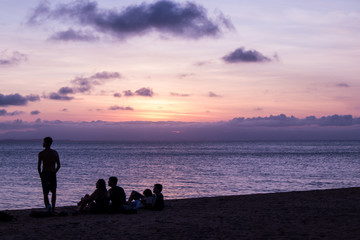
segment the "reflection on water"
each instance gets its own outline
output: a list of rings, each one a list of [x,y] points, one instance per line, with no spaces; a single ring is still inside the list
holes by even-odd
[[[146,143],[73,142],[55,142],[53,146],[59,153],[61,160],[61,168],[58,174],[57,206],[74,205],[84,194],[93,192],[97,178],[103,178],[107,180],[109,176],[117,176],[120,184],[129,196],[131,190],[141,191],[146,188],[152,188],[153,183],[162,183],[164,187],[163,193],[166,199],[258,193],[333,188],[360,186],[360,177],[358,170],[360,166],[360,142],[205,142],[166,143],[162,142]],[[0,209],[10,209],[43,207],[41,184],[37,171],[37,155],[41,149],[41,142],[3,141],[0,145],[0,173],[2,177],[0,184]]]

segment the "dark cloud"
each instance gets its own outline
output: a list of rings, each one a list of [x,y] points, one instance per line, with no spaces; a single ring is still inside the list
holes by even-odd
[[[38,101],[40,101],[40,96],[38,95],[30,94],[32,95],[27,95],[25,98],[29,101],[33,102]]]
[[[130,90],[127,90],[123,91],[123,95],[126,97],[140,96],[151,97],[155,94],[154,93],[152,89],[150,88],[146,88],[144,87],[139,89],[134,92]]]
[[[188,74],[180,74],[179,77],[180,79],[185,78],[191,77],[196,75],[194,73],[190,73]]]
[[[182,97],[186,97],[190,96],[190,94],[186,94],[180,93],[171,92],[170,94],[171,96]]]
[[[249,62],[267,62],[271,61],[271,59],[263,55],[257,51],[255,50],[246,50],[243,48],[239,48],[234,51],[230,53],[222,58],[225,62],[230,63]]]
[[[222,97],[222,96],[215,93],[211,91],[208,93],[208,97],[215,98],[217,98]]]
[[[17,65],[24,61],[27,61],[27,57],[26,55],[21,53],[17,51],[12,52],[10,55],[8,54],[7,50],[0,52],[0,66],[8,66]]]
[[[51,36],[50,39],[50,40],[63,41],[94,41],[98,39],[98,38],[94,36],[89,32],[84,32],[80,30],[76,31],[72,29],[68,29],[67,31],[58,32]]]
[[[235,118],[229,121],[214,122],[210,123],[192,122],[180,122],[164,121],[160,122],[142,121],[118,122],[94,121],[87,122],[55,121],[37,120],[34,122],[26,122],[19,120],[4,122],[0,122],[0,139],[39,139],[46,135],[50,134],[57,139],[86,140],[103,140],[107,141],[111,140],[122,141],[169,141],[173,140],[192,141],[231,141],[254,140],[360,140],[360,118],[355,118],[350,115],[337,115],[318,117],[311,116],[304,118],[297,118],[293,116],[288,116],[281,114],[275,116],[251,118]],[[117,110],[124,110],[123,106]],[[178,134],[173,134],[175,130]]]
[[[74,99],[74,97],[69,96],[62,94],[58,94],[60,93],[52,92],[54,93],[50,93],[48,96],[44,96],[44,97],[52,100],[56,100],[67,101]]]
[[[40,111],[36,110],[32,111],[29,113],[32,115],[36,115],[40,114]]]
[[[59,89],[58,92],[58,93],[62,95],[67,94],[73,94],[74,92],[74,90],[72,88],[68,87],[63,87]]]
[[[134,96],[134,93],[130,90],[126,90],[124,91],[123,92],[124,96],[129,97]]]
[[[0,109],[0,116],[14,116],[19,115],[24,113],[25,112],[21,111],[8,112],[4,109]]]
[[[353,118],[352,115],[340,115],[324,116],[320,118],[316,118],[315,116],[309,116],[303,119],[297,118],[293,116],[289,117],[283,114],[272,116],[267,117],[247,118],[235,118],[228,122],[231,124],[234,124],[246,126],[253,126],[260,127],[258,126],[275,127],[286,127],[309,126],[348,126],[360,124],[359,119]]]
[[[109,106],[109,110],[127,110],[131,111],[135,110],[131,107],[124,107],[115,105],[110,107]]]
[[[120,73],[116,72],[110,72],[102,71],[104,72],[99,72],[89,77],[77,77],[74,79],[70,81],[71,87],[67,86],[61,87],[57,92],[53,92],[43,97],[54,100],[72,100],[74,97],[68,95],[71,94],[90,92],[94,87],[94,86],[98,86],[103,84],[108,81],[115,79],[119,79],[122,77]]]
[[[66,108],[64,108],[60,111],[67,112],[69,110]]]
[[[350,87],[348,84],[344,83],[340,83],[335,85],[338,87]]]
[[[120,98],[122,95],[119,93],[114,93],[114,95],[113,96],[117,98]]]
[[[11,106],[9,105],[21,106],[25,105],[29,102],[27,101],[39,101],[40,99],[41,98],[37,95],[31,95],[25,96],[25,97],[17,93],[16,94],[12,94],[6,95],[0,94],[0,106]]]
[[[117,38],[122,39],[133,36],[145,34],[154,31],[180,37],[196,39],[208,36],[217,36],[222,33],[222,29],[233,29],[231,22],[220,13],[213,19],[209,17],[205,8],[195,3],[189,2],[180,3],[167,0],[162,0],[151,3],[134,4],[126,7],[121,10],[113,9],[100,9],[96,2],[88,1],[76,1],[66,4],[59,4],[52,10],[48,2],[41,3],[32,13],[28,20],[28,24],[40,24],[46,22],[50,19],[60,21],[64,24],[70,23],[72,25],[76,24],[80,27],[85,27],[102,34],[108,34]],[[55,36],[60,40],[79,40],[79,33],[77,32],[68,30],[66,34],[58,32]]]
[[[154,94],[153,90],[149,88],[141,88],[135,91],[135,93],[136,95],[141,96],[152,97]]]

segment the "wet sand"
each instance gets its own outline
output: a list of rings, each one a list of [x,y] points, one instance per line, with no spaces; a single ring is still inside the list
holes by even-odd
[[[166,201],[166,207],[163,211],[157,212],[146,210],[139,210],[137,214],[117,214],[83,215],[71,216],[74,207],[65,207],[57,208],[57,212],[66,211],[70,215],[61,217],[33,218],[28,214],[35,209],[5,211],[15,217],[11,222],[0,222],[0,239],[99,239],[103,240],[116,239],[235,239],[360,239],[360,188],[341,189],[264,194],[173,200]]]

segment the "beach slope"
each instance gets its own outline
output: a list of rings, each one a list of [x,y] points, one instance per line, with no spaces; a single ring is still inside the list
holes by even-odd
[[[29,216],[32,209],[5,211],[15,217],[11,222],[0,222],[0,233],[1,239],[106,239],[241,239],[360,239],[360,188],[326,190],[233,196],[190,199],[172,200],[166,201],[167,206],[163,211],[157,212],[145,210],[140,210],[137,214],[93,215],[82,215],[72,216],[71,213],[74,207],[66,207],[58,208],[57,211],[66,211],[70,215],[61,217],[34,218]]]

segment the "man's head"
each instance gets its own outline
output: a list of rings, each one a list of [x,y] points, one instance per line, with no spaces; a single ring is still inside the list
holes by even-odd
[[[50,148],[51,144],[52,146],[53,140],[51,137],[45,137],[43,140],[43,147],[48,148]]]
[[[117,177],[113,176],[111,176],[108,181],[108,185],[111,187],[116,186],[116,185],[118,181]]]
[[[161,193],[162,189],[162,185],[160,184],[155,184],[153,190],[153,192],[157,194],[160,193]]]

